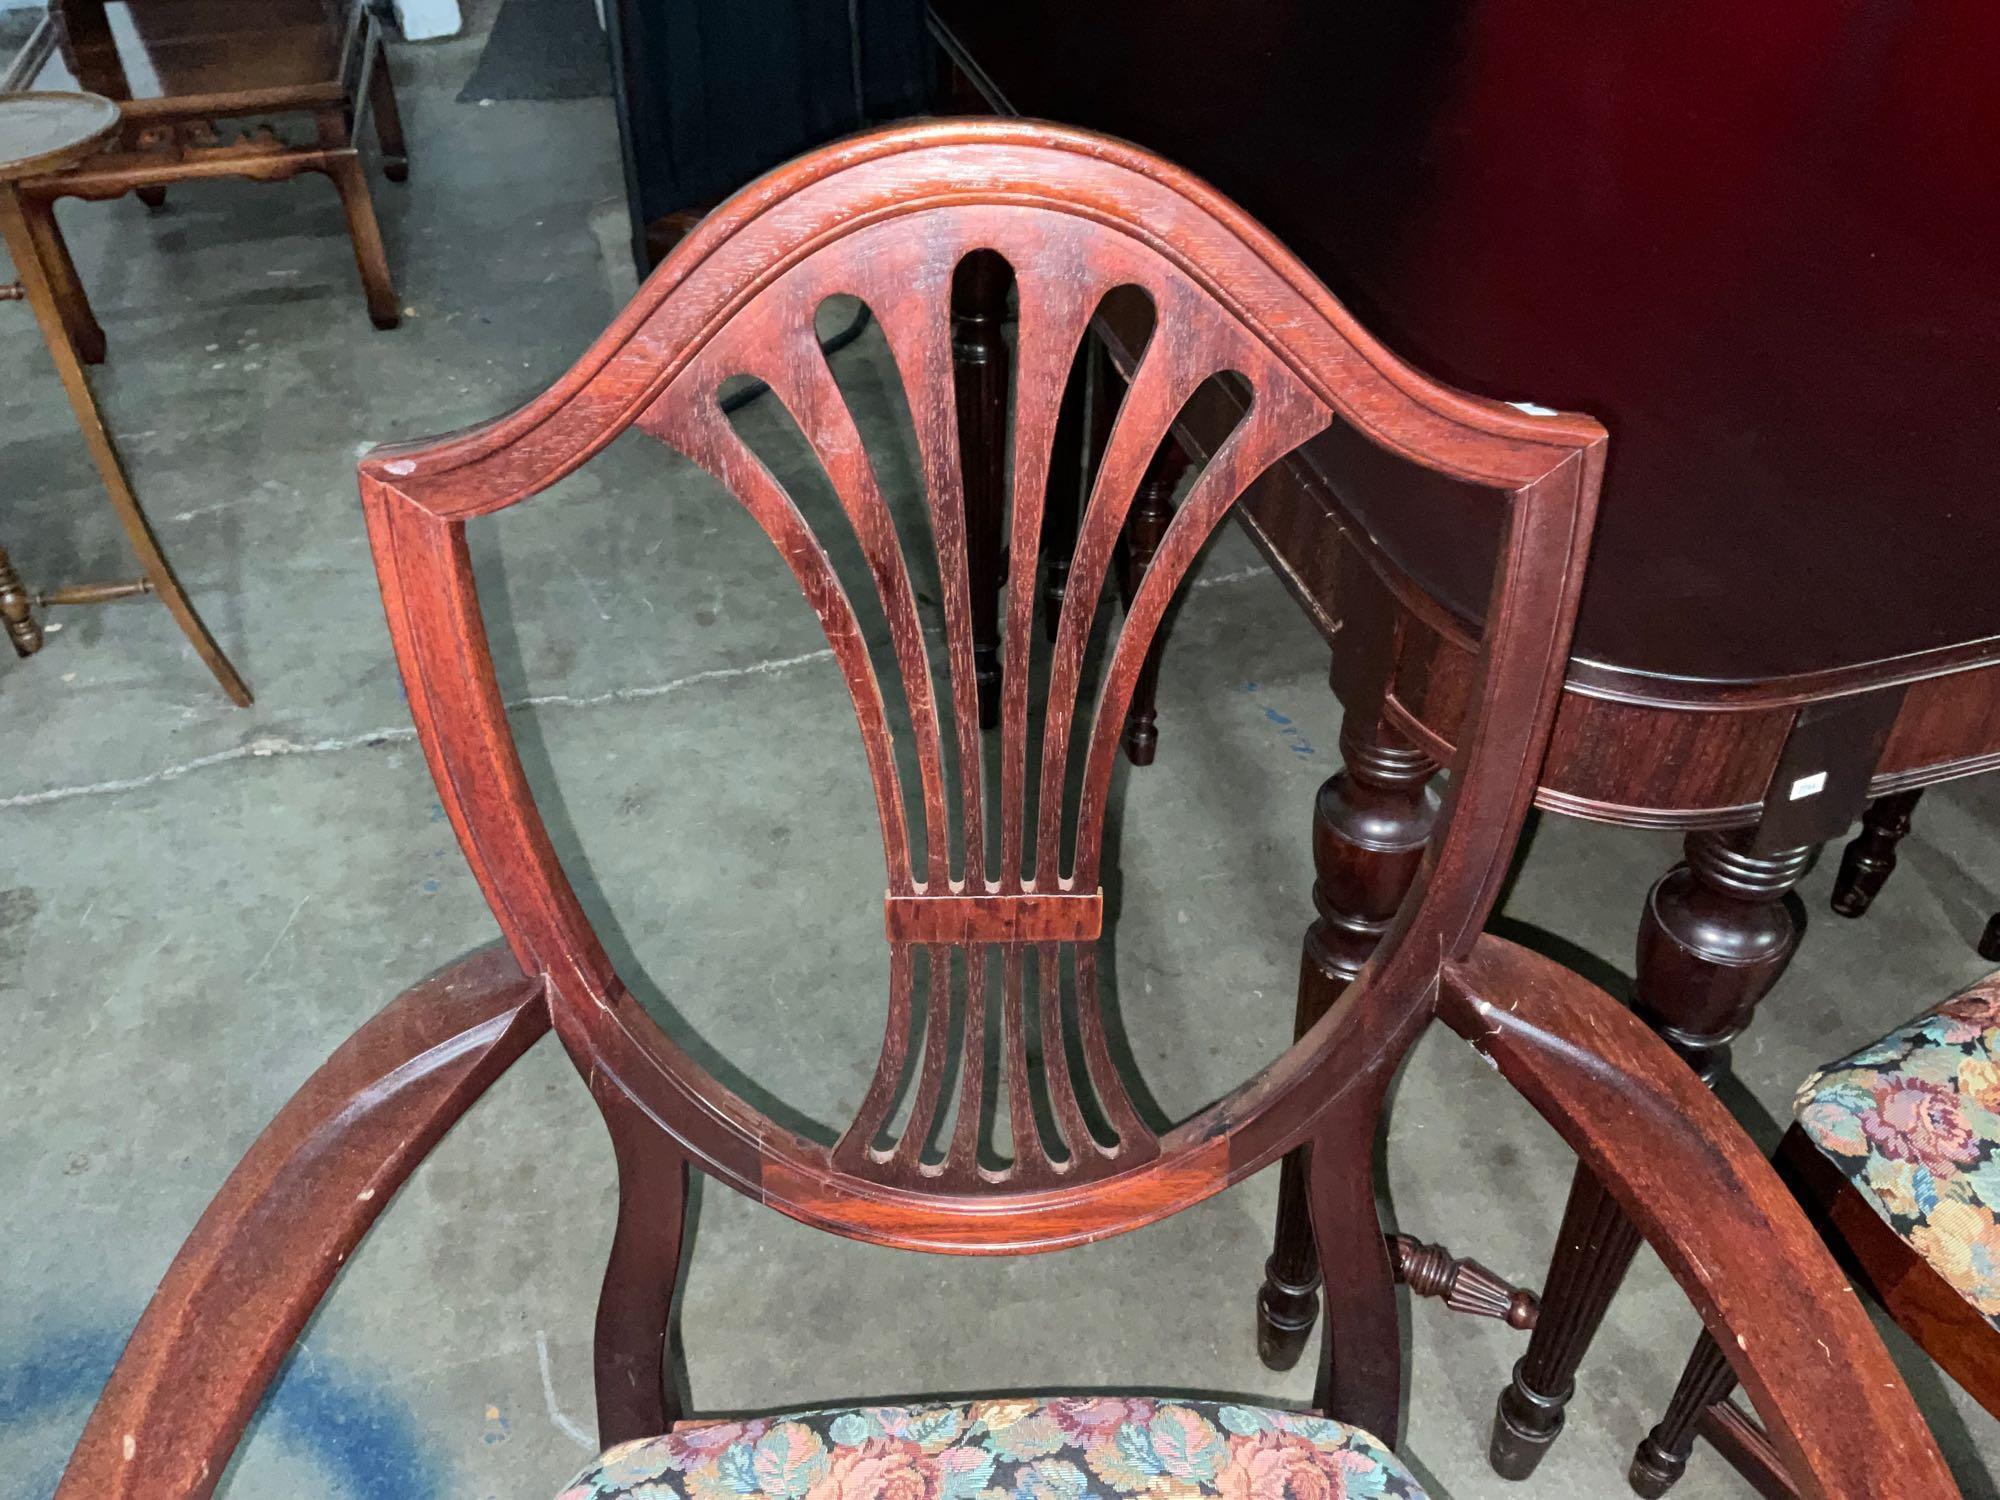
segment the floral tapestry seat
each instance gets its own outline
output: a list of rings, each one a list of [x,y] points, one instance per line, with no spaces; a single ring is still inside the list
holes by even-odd
[[[1841,1169],[1896,1232],[1993,1326],[2000,1330],[2000,1104],[2000,973],[1996,973],[1870,1045],[1816,1073],[1800,1089],[1794,1107],[1801,1129]]]
[[[1085,1497],[1145,1497],[1156,1500],[1217,1496],[1240,1500],[1423,1500],[1424,1492],[1392,1453],[1365,1432],[1318,1416],[1244,1405],[1190,1400],[1119,1397],[999,1399],[905,1407],[848,1407],[739,1421],[683,1422],[666,1435],[622,1445],[603,1454],[558,1500],[742,1500],[1081,1500]]]

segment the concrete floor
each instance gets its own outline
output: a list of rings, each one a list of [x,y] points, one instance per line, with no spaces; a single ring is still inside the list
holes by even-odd
[[[184,190],[157,216],[132,201],[63,209],[113,351],[97,387],[165,544],[260,701],[230,710],[155,607],[70,612],[40,658],[0,665],[0,1113],[0,1496],[44,1497],[133,1318],[210,1194],[271,1114],[338,1041],[393,993],[495,933],[412,743],[353,496],[352,460],[371,443],[457,427],[509,407],[562,372],[628,293],[614,127],[608,102],[454,104],[478,45],[461,39],[397,55],[417,166],[410,185],[376,187],[408,317],[392,334],[368,327],[332,193],[316,182]],[[873,1054],[884,971],[872,899],[881,871],[848,709],[814,622],[764,541],[710,484],[647,440],[627,438],[551,496],[474,533],[509,698],[573,875],[663,1021],[729,1075],[753,1077],[803,1117],[837,1127]],[[589,1327],[615,1196],[608,1144],[564,1057],[545,1044],[502,1081],[416,1176],[335,1288],[225,1487],[230,1496],[526,1496],[553,1492],[590,1449]],[[694,1403],[703,1412],[925,1392],[1134,1385],[1303,1401],[1311,1381],[1258,1365],[1249,1318],[1276,1187],[1270,1174],[1163,1225],[1070,1255],[982,1264],[840,1243],[716,1189],[703,1194],[683,1322]],[[1210,555],[1174,634],[1162,696],[1162,754],[1124,793],[1117,1001],[1154,1098],[1182,1113],[1244,1077],[1284,1043],[1310,874],[1305,832],[1313,790],[1337,764],[1322,645],[1234,533]],[[1804,882],[1813,932],[1740,1054],[1736,1102],[1764,1141],[1807,1070],[1983,971],[1970,945],[2000,883],[2000,791],[1978,782],[1933,793],[1891,889],[1865,924],[1826,916],[1830,860]],[[1502,1485],[1482,1464],[1491,1401],[1522,1341],[1503,1328],[1415,1308],[1408,1455],[1438,1497],[1620,1494],[1625,1459],[1673,1385],[1696,1320],[1649,1255],[1602,1332],[1539,1488]],[[1396,1222],[1531,1282],[1543,1269],[1571,1166],[1555,1136],[1461,1045],[1440,1034],[1419,1046],[1402,1085],[1388,1153]],[[40,350],[20,313],[0,354],[0,534],[34,580],[117,575],[126,562]],[[1626,967],[1641,893],[1675,853],[1672,838],[1545,820],[1506,914]],[[1993,1496],[2000,1430],[1919,1359],[1910,1376],[1971,1496]],[[868,340],[839,359],[857,406],[879,408],[884,355]],[[1701,1452],[1682,1493],[1748,1494]],[[783,436],[761,406],[747,430]]]

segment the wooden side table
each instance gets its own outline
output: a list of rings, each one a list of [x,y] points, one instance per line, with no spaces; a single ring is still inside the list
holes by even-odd
[[[133,192],[156,208],[174,184],[228,177],[276,183],[314,172],[330,178],[342,202],[371,321],[384,330],[398,325],[400,306],[355,137],[365,119],[372,122],[390,180],[407,178],[408,160],[397,102],[374,10],[366,0],[260,0],[252,6],[227,0],[57,0],[8,75],[21,86],[44,90],[86,90],[113,100],[121,113],[120,128],[88,154],[47,169],[22,186],[22,206],[40,240],[70,334],[87,363],[104,358],[104,337],[54,228],[53,203],[63,196],[105,201]],[[272,120],[302,116],[311,120],[310,139],[289,140],[272,129]],[[253,122],[232,140],[218,126],[233,119]]]
[[[81,357],[58,298],[51,259],[67,264],[67,253],[36,230],[23,207],[22,180],[61,170],[88,157],[119,130],[121,118],[117,105],[97,95],[30,91],[0,96],[0,235],[15,266],[21,294],[33,312],[100,477],[143,574],[132,582],[81,584],[30,595],[0,552],[0,612],[17,653],[26,656],[41,645],[30,605],[92,603],[141,594],[156,594],[233,703],[248,707],[253,696],[187,598],[150,529],[90,389]]]

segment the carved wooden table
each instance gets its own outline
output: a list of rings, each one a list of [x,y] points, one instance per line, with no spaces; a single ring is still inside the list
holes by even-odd
[[[122,116],[119,130],[97,150],[23,186],[23,199],[32,219],[53,226],[52,203],[61,196],[100,200],[136,193],[152,207],[162,205],[169,185],[226,177],[278,182],[317,172],[331,180],[340,197],[371,319],[379,329],[397,326],[400,308],[355,137],[365,114],[371,115],[390,180],[407,178],[407,156],[395,93],[372,7],[358,0],[55,0],[48,14],[0,83],[50,90],[85,89],[116,101]],[[104,336],[67,258],[51,262],[63,315],[87,363],[104,358]],[[310,140],[289,140],[271,125],[291,115],[310,118]],[[226,141],[216,124],[249,119],[252,127]]]
[[[156,594],[227,695],[241,707],[251,704],[250,691],[201,621],[154,538],[99,411],[59,299],[55,266],[69,262],[52,218],[25,213],[21,181],[61,169],[90,155],[119,129],[120,113],[115,103],[89,94],[43,92],[0,94],[0,238],[14,264],[21,296],[32,310],[108,497],[142,569],[142,579],[128,582],[78,584],[34,594],[24,587],[5,553],[0,551],[0,615],[16,652],[26,657],[41,646],[41,632],[31,612],[36,605],[95,603],[140,594]]]
[[[1921,24],[1852,0],[1785,14],[1713,0],[1585,13],[1551,0],[1463,0],[1446,6],[1212,5],[1193,0],[932,1],[940,41],[993,106],[1117,133],[1190,165],[1267,223],[1399,352],[1471,390],[1595,413],[1613,433],[1604,512],[1539,805],[1596,821],[1687,830],[1684,860],[1657,882],[1641,908],[1635,1005],[1709,1079],[1795,950],[1803,917],[1793,889],[1820,843],[1843,834],[1871,799],[2000,765],[2000,598],[1989,578],[2000,535],[1991,464],[2000,447],[2000,286],[1989,270],[2000,223],[2000,94],[1989,87],[2000,11],[1957,0]],[[1250,495],[1244,523],[1333,646],[1345,768],[1321,790],[1314,834],[1319,881],[1299,1004],[1302,1026],[1360,969],[1407,889],[1435,815],[1429,780],[1460,728],[1494,560],[1491,545],[1440,546],[1479,531],[1475,507],[1447,486],[1399,486],[1359,446],[1318,443]],[[1629,1224],[1586,1173],[1568,1203],[1533,1340],[1500,1404],[1493,1459],[1510,1476],[1528,1473],[1560,1427],[1575,1368],[1638,1244]],[[1259,1323],[1268,1362],[1296,1360],[1317,1312],[1302,1199],[1288,1178]],[[1180,436],[1199,450],[1207,417],[1193,413]]]

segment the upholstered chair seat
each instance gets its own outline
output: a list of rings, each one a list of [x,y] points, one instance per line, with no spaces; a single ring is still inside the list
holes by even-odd
[[[558,1500],[720,1500],[724,1497],[769,1497],[776,1500],[1078,1500],[1088,1497],[1318,1496],[1334,1500],[1424,1500],[1424,1491],[1386,1446],[1359,1428],[1310,1414],[1231,1403],[1156,1397],[1085,1396],[1049,1398],[1007,1398],[901,1407],[841,1407],[743,1420],[682,1422],[666,1435],[623,1444],[604,1454],[563,1492]]]
[[[1810,1077],[1796,1096],[1795,1113],[1801,1127],[1817,1147],[1841,1169],[1888,1224],[1991,1324],[2000,1329],[2000,1102],[2000,974],[1994,975]]]

